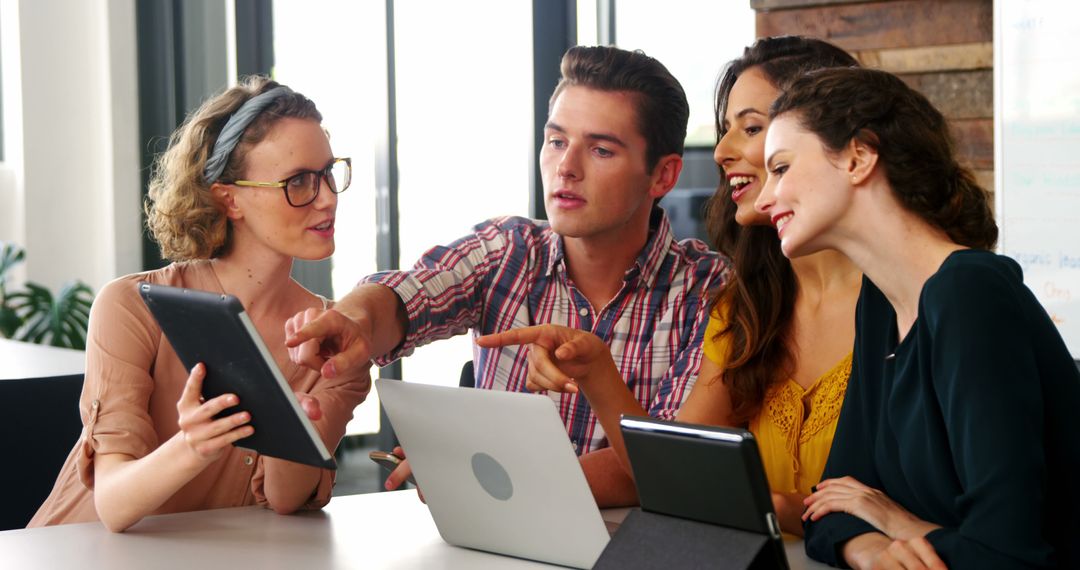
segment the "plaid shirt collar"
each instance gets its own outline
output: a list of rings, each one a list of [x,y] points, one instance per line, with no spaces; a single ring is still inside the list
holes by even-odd
[[[624,274],[624,282],[629,282],[636,278],[640,278],[644,287],[649,288],[654,286],[665,258],[671,250],[673,243],[673,238],[669,222],[664,209],[654,205],[650,214],[649,229],[649,237],[645,246],[635,260],[633,266],[629,267]],[[551,275],[560,270],[567,274],[562,236],[550,230],[550,225],[549,230],[551,237],[549,245],[546,274]]]

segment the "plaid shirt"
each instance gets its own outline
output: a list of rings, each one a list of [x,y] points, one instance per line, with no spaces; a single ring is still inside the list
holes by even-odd
[[[544,223],[518,217],[498,218],[476,225],[473,233],[447,246],[432,247],[410,271],[379,272],[362,280],[390,286],[404,302],[410,324],[402,345],[376,362],[382,366],[409,354],[418,346],[472,330],[474,337],[520,327],[551,323],[592,332],[609,344],[615,363],[630,391],[653,418],[673,419],[682,402],[689,393],[699,371],[707,313],[707,292],[725,282],[730,262],[697,240],[674,241],[666,215],[658,208],[652,213],[649,241],[623,279],[623,286],[607,306],[597,311],[575,287],[568,274],[561,238]],[[480,348],[474,344],[476,387],[525,392],[528,347]],[[560,412],[575,450],[580,454],[607,446],[607,439],[587,400],[578,394],[550,393]]]

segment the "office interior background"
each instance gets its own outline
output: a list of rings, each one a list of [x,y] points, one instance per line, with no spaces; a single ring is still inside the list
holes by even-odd
[[[363,276],[382,269],[408,267],[429,247],[463,236],[476,222],[498,215],[545,217],[537,165],[538,144],[562,53],[573,44],[610,44],[642,50],[663,62],[683,84],[691,104],[685,169],[676,191],[665,202],[681,237],[701,236],[700,205],[715,189],[713,93],[721,68],[757,37],[796,33],[825,38],[854,53],[863,64],[897,73],[928,96],[950,119],[963,156],[986,188],[995,188],[994,0],[444,0],[3,0],[0,4],[0,239],[26,248],[26,260],[11,275],[13,285],[31,280],[53,288],[77,278],[96,291],[116,276],[162,266],[155,244],[146,237],[142,207],[150,162],[166,146],[168,135],[203,99],[250,73],[267,74],[312,98],[323,113],[336,155],[353,157],[353,185],[339,201],[336,255],[321,263],[298,263],[294,275],[314,292],[342,296]],[[472,358],[469,336],[426,346],[381,374],[420,382],[456,385],[461,365]],[[380,445],[379,408],[374,396],[357,409],[345,449]],[[363,459],[365,482],[349,488],[349,476],[338,478],[345,492],[378,488],[378,472]]]

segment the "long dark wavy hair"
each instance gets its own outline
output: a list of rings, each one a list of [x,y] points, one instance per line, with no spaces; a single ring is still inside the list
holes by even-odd
[[[973,173],[957,162],[954,143],[945,118],[924,96],[890,73],[866,69],[820,69],[793,83],[772,105],[769,116],[791,113],[797,116],[800,125],[820,138],[829,151],[838,152],[854,139],[875,149],[892,191],[903,207],[934,227],[945,232],[953,242],[972,248],[991,249],[998,238],[998,229],[990,205],[989,193],[976,183]]]
[[[711,301],[710,312],[726,317],[726,326],[705,342],[716,342],[726,337],[731,350],[720,377],[727,385],[732,399],[732,419],[742,425],[758,414],[770,384],[791,376],[795,363],[791,346],[792,326],[797,285],[790,262],[783,256],[775,229],[770,226],[741,226],[735,221],[736,205],[731,198],[731,189],[721,169],[719,187],[706,206],[706,226],[714,246],[734,260],[734,277]],[[717,142],[727,133],[724,122],[731,90],[739,76],[748,69],[757,68],[781,93],[797,79],[815,69],[858,66],[857,61],[844,50],[821,40],[796,36],[761,38],[744,51],[744,55],[727,65],[717,85],[714,111]]]

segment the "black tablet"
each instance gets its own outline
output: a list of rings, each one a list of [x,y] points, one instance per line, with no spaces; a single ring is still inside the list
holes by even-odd
[[[620,426],[636,483],[642,510],[744,531],[767,537],[768,567],[787,567],[781,532],[773,507],[770,491],[756,442],[752,434],[747,430],[672,422],[642,417],[623,417]]]
[[[185,367],[189,370],[200,362],[205,364],[206,374],[203,384],[203,397],[208,399],[227,393],[237,394],[240,404],[224,411],[222,416],[246,410],[250,413],[253,435],[239,440],[233,444],[265,455],[329,469],[337,468],[333,455],[327,448],[297,399],[239,300],[234,296],[139,282],[139,292]]]

